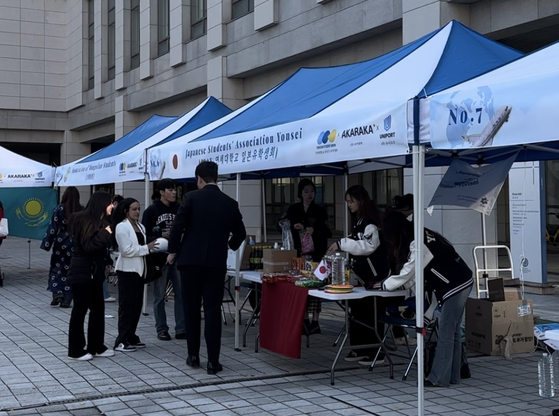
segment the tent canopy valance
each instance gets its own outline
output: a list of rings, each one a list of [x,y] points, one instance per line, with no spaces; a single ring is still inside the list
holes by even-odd
[[[7,187],[51,187],[53,183],[54,173],[54,167],[40,163],[20,155],[0,146],[0,188]]]
[[[163,116],[155,115],[115,142],[91,155],[60,167],[56,171],[56,185],[65,186],[91,185],[114,182],[123,182],[143,179],[145,174],[145,150],[149,147],[159,143],[171,140],[178,135],[183,135],[195,130],[231,112],[230,109],[213,97],[209,97],[195,108],[182,116]]]
[[[492,41],[456,22],[452,21],[444,27],[381,57],[355,64],[325,68],[303,68],[274,88],[253,101],[230,114],[202,128],[150,149],[151,179],[161,178],[161,166],[166,166],[164,176],[176,178],[193,177],[195,166],[202,160],[216,161],[220,166],[220,173],[227,174],[254,172],[268,172],[278,169],[317,165],[333,165],[353,161],[400,158],[408,153],[408,113],[407,102],[410,98],[424,94],[428,95],[468,78],[481,74],[520,57],[521,53]]]

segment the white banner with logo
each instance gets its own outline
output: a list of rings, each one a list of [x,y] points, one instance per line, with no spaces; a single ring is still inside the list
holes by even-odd
[[[479,167],[475,167],[463,161],[456,159],[452,161],[448,168],[432,198],[429,206],[440,205],[447,205],[458,206],[475,210],[484,214],[489,215],[492,211],[504,182],[517,155],[515,154],[509,158],[486,166]]]
[[[0,187],[48,187],[52,186],[54,175],[54,168],[45,164],[27,158],[4,148],[0,146]]]
[[[406,105],[388,103],[381,107],[362,109],[340,114],[335,117],[315,117],[258,130],[213,139],[196,141],[192,134],[149,150],[149,172],[151,181],[165,177],[176,178],[186,178],[193,177],[196,166],[202,161],[213,161],[219,164],[219,174],[229,174],[277,169],[287,167],[306,166],[345,161],[402,155],[408,152],[406,133]]]
[[[143,155],[143,150],[134,148],[133,150],[125,152],[121,154],[99,160],[86,163],[79,163],[79,161],[65,165],[56,169],[55,186],[75,186],[140,180],[144,178]]]
[[[443,94],[436,94],[430,97],[430,140],[433,147],[441,149],[492,147],[509,145],[551,141],[559,138],[557,131],[557,108],[559,104],[559,74],[553,73],[521,78],[517,80],[486,85],[482,84],[475,88],[459,90]]]

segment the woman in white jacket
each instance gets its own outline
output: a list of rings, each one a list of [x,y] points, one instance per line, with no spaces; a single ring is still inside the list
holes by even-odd
[[[144,286],[143,277],[146,272],[146,265],[145,258],[156,245],[155,241],[146,244],[146,234],[143,225],[139,222],[140,214],[140,205],[138,201],[132,198],[126,198],[118,204],[112,220],[116,226],[115,239],[119,254],[115,267],[118,278],[119,305],[118,314],[118,335],[115,342],[115,350],[123,352],[130,352],[145,346],[136,334],[137,327],[141,314],[143,299],[143,292]]]

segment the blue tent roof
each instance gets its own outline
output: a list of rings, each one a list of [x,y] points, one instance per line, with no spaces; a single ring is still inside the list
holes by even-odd
[[[308,118],[315,115],[368,82],[414,51],[439,32],[442,28],[381,57],[355,64],[323,68],[303,68],[273,89],[268,95],[245,111],[194,141],[200,141],[273,126]],[[432,77],[422,91],[417,91],[416,94],[431,94],[499,66],[521,57],[522,53],[502,45],[479,34],[453,20],[452,29],[444,53]]]
[[[176,138],[185,135],[214,121],[232,112],[233,111],[212,96],[210,98],[204,107],[182,127],[168,137],[153,146],[165,143],[175,139]]]
[[[134,147],[150,137],[154,134],[160,131],[178,119],[178,116],[165,116],[153,115],[153,116],[136,128],[118,140],[106,147],[96,152],[90,156],[78,162],[79,163],[87,163],[120,154]]]

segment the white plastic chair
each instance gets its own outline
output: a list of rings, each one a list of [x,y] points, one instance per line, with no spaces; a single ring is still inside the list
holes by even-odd
[[[235,306],[235,298],[231,290],[231,281],[235,279],[238,274],[240,280],[242,278],[242,274],[240,270],[243,257],[244,251],[246,245],[246,241],[243,241],[237,251],[234,251],[230,249],[228,251],[226,276],[224,289],[226,294],[226,299],[223,300],[222,307],[222,316],[224,324],[227,324],[223,303],[233,303]],[[237,263],[237,257],[239,260]]]
[[[476,246],[473,250],[473,254],[475,265],[475,276],[476,292],[477,298],[481,298],[481,293],[488,297],[488,290],[487,281],[491,278],[495,278],[502,277],[501,273],[505,272],[510,275],[510,278],[514,279],[514,271],[512,257],[509,247],[505,245],[487,245],[483,246]],[[499,267],[499,261],[498,257],[499,251],[504,249],[509,261],[509,267]],[[497,265],[496,267],[489,267],[487,257],[489,250],[493,250],[492,254],[496,257],[494,260]],[[481,288],[480,283],[481,278],[484,282],[483,283],[484,289]]]

